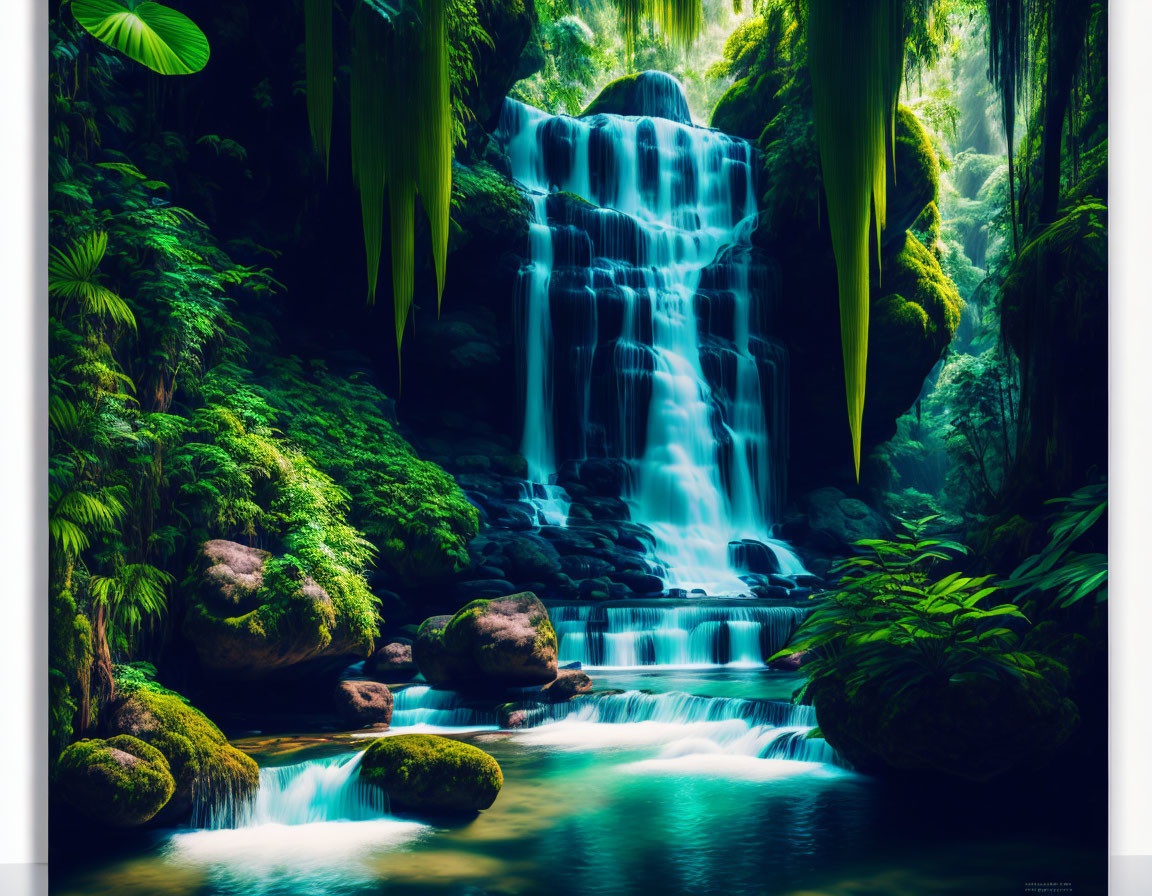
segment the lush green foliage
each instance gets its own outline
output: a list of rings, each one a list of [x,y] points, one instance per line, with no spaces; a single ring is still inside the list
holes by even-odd
[[[805,689],[829,677],[843,682],[848,699],[863,687],[894,699],[907,690],[927,684],[969,680],[981,677],[1006,678],[1037,675],[1035,657],[1019,648],[1020,635],[1008,625],[1027,621],[1018,607],[1011,603],[994,604],[989,600],[1001,590],[988,576],[970,577],[954,572],[942,576],[938,570],[968,552],[958,543],[923,536],[930,517],[911,523],[901,523],[902,532],[892,540],[868,539],[856,543],[862,553],[839,562],[831,572],[837,579],[834,588],[815,597],[816,605],[782,654],[810,650],[812,659],[804,666],[808,679]]]
[[[238,539],[273,550],[265,581],[268,626],[294,625],[301,580],[310,575],[332,598],[320,622],[369,646],[378,628],[377,604],[366,579],[379,549],[392,580],[440,577],[467,561],[464,545],[476,530],[476,513],[443,470],[419,460],[392,427],[387,399],[360,377],[347,380],[278,356],[267,331],[267,299],[281,288],[266,269],[236,261],[263,254],[248,240],[227,249],[194,213],[173,204],[168,182],[180,177],[191,139],[182,133],[140,130],[128,109],[143,100],[120,85],[123,63],[67,20],[52,23],[49,336],[52,744],[55,752],[91,723],[114,689],[113,662],[156,656],[183,604],[183,583],[199,545],[208,538]],[[204,140],[242,160],[245,148],[211,134]]]
[[[1107,554],[1101,550],[1085,550],[1083,546],[1105,526],[1108,501],[1106,482],[1083,487],[1067,498],[1054,499],[1046,503],[1058,509],[1048,529],[1050,540],[1039,553],[1028,558],[1012,572],[1009,584],[1020,589],[1016,599],[1021,602],[1043,603],[1048,602],[1055,608],[1065,609],[1092,595],[1097,602],[1107,601],[1108,563]]]

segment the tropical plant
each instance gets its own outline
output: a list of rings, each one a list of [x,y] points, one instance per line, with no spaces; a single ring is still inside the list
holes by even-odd
[[[210,51],[207,39],[198,26],[182,13],[150,0],[72,0],[72,11],[78,23],[93,36],[137,62],[162,75],[186,75],[201,71],[208,62]]]
[[[1014,570],[1009,578],[1008,585],[1020,589],[1016,596],[1017,602],[1036,601],[1047,597],[1052,608],[1065,609],[1093,595],[1096,602],[1106,601],[1108,594],[1108,558],[1106,553],[1096,550],[1075,550],[1106,524],[1107,498],[1107,482],[1100,482],[1080,488],[1069,497],[1050,500],[1047,504],[1057,508],[1048,530],[1051,539],[1039,553],[1029,557]]]
[[[800,695],[826,679],[840,683],[849,699],[863,688],[892,700],[911,688],[984,678],[1003,679],[1037,675],[1034,657],[1019,648],[1019,636],[1007,623],[1027,621],[1015,603],[992,604],[990,600],[1001,589],[987,576],[969,577],[956,572],[938,576],[939,566],[953,563],[968,550],[957,542],[924,537],[933,516],[914,521],[899,521],[900,531],[893,539],[866,539],[855,542],[860,553],[839,562],[830,571],[837,580],[833,588],[814,596],[816,606],[778,657],[805,650],[811,659],[803,666],[808,678]]]
[[[388,206],[395,332],[398,357],[414,293],[415,200],[418,193],[429,221],[439,309],[445,280],[450,207],[453,130],[448,37],[448,0],[411,0],[394,7],[379,0],[356,0],[351,18],[351,151],[353,178],[360,195],[366,258],[369,303],[375,301],[384,230],[384,203]],[[307,104],[314,146],[328,166],[333,101],[332,0],[310,0],[305,4]]]
[[[135,317],[125,301],[98,281],[98,268],[106,252],[108,238],[105,232],[94,232],[66,249],[50,245],[48,275],[49,295],[66,300],[59,312],[62,316],[68,313],[67,302],[76,301],[82,313],[107,318],[113,323],[136,328]]]

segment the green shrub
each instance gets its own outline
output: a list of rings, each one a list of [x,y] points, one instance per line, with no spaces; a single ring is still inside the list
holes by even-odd
[[[1018,607],[1011,603],[992,605],[989,600],[1000,590],[987,576],[937,575],[936,568],[968,552],[959,543],[922,537],[930,517],[911,523],[901,521],[902,533],[891,540],[867,539],[856,542],[862,553],[835,564],[831,573],[839,578],[835,587],[814,597],[817,605],[779,656],[807,650],[812,658],[804,667],[808,679],[804,691],[826,679],[840,681],[849,700],[861,689],[881,693],[891,700],[920,685],[965,682],[981,678],[1006,679],[1038,676],[1035,657],[1019,648],[1019,636],[1006,624],[1027,621]]]

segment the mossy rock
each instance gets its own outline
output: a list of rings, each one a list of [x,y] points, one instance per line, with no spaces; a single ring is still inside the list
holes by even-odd
[[[137,827],[150,821],[169,801],[175,792],[176,786],[168,761],[160,750],[135,737],[120,734],[106,740],[90,739],[71,744],[60,756],[55,785],[65,801],[98,824],[121,828]]]
[[[124,667],[117,667],[116,682],[117,694],[108,710],[107,729],[137,738],[160,751],[166,759],[175,783],[175,791],[164,810],[164,820],[175,821],[186,817],[197,801],[205,807],[227,800],[242,800],[254,792],[258,785],[259,773],[257,765],[250,757],[233,747],[215,724],[178,694],[150,681],[128,674]]]
[[[490,808],[503,785],[503,775],[499,765],[493,757],[476,747],[436,735],[410,734],[382,738],[369,747],[361,763],[359,774],[362,780],[385,791],[394,804],[414,810],[440,814],[470,813]]]
[[[458,612],[444,629],[443,637],[446,650],[459,657],[467,659],[486,682],[503,686],[525,686],[550,682],[557,677],[557,639],[546,608],[532,592],[523,592],[511,596],[473,601]]]
[[[603,114],[639,117],[658,117],[684,124],[692,124],[691,116],[682,85],[674,77],[664,72],[651,70],[623,76],[607,84],[582,113],[581,117]]]
[[[444,643],[444,632],[453,617],[449,615],[442,615],[426,619],[417,630],[413,646],[413,657],[421,674],[429,684],[442,684],[464,679],[473,673],[474,668],[468,657],[453,653]]]
[[[887,248],[898,244],[905,231],[912,228],[926,208],[939,200],[940,165],[928,133],[913,113],[902,105],[897,111],[895,130],[894,166],[889,166],[886,189],[887,199],[886,221],[883,234],[883,244]]]
[[[1076,706],[1053,682],[1039,676],[1017,679],[978,678],[925,685],[908,690],[895,701],[873,689],[862,688],[850,697],[840,681],[828,680],[813,683],[810,689],[822,733],[830,745],[861,771],[884,774],[926,771],[976,781],[985,781],[1032,762],[1063,745],[1080,720]]]
[[[531,210],[527,199],[511,180],[498,172],[488,162],[478,162],[469,166],[453,164],[449,250],[453,254],[463,251],[497,252],[526,250],[531,216]]]
[[[870,317],[868,385],[868,414],[895,418],[912,406],[920,391],[925,375],[940,358],[950,343],[959,325],[964,304],[955,286],[943,271],[935,257],[910,233],[904,233],[897,250],[884,256],[881,277],[873,284]]]
[[[371,647],[371,638],[345,617],[327,592],[309,576],[299,574],[289,562],[262,551],[234,542],[218,539],[205,542],[199,550],[198,565],[189,580],[191,594],[183,630],[204,667],[220,676],[241,679],[258,679],[280,674],[311,661],[351,655],[367,656]]]
[[[762,76],[751,75],[734,82],[718,101],[711,119],[711,126],[733,136],[755,141],[776,111],[776,105],[771,91],[761,86]]]

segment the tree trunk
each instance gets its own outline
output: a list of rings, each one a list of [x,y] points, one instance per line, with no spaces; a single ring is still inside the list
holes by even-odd
[[[1045,91],[1044,125],[1042,133],[1042,152],[1043,160],[1039,222],[1042,226],[1056,219],[1059,207],[1062,140],[1065,119],[1078,60],[1084,42],[1091,6],[1089,0],[1055,0],[1051,13],[1052,40],[1050,44]]]

